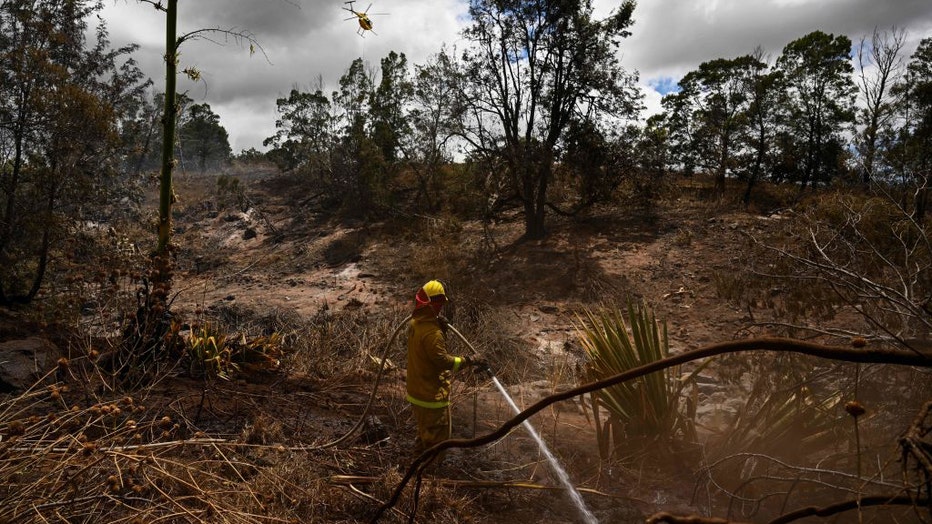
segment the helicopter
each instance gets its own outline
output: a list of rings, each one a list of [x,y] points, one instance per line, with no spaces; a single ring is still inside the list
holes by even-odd
[[[368,11],[372,6],[371,2],[365,11],[358,12],[353,9],[354,0],[344,2],[344,5],[349,3],[349,7],[345,7],[341,8],[355,15],[347,18],[343,21],[353,20],[354,18],[358,20],[359,28],[356,33],[363,37],[365,33],[368,30],[374,34],[378,34],[373,31],[373,23],[369,17]],[[387,13],[373,13],[373,15],[381,15]]]

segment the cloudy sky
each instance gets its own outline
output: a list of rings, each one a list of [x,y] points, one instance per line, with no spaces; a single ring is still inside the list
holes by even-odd
[[[354,58],[361,57],[375,69],[390,50],[406,54],[409,64],[421,64],[444,45],[463,47],[459,32],[467,22],[465,0],[364,0],[355,4],[357,11],[369,7],[376,34],[356,35],[357,24],[343,8],[342,0],[179,0],[179,33],[214,28],[252,33],[266,54],[249,55],[248,46],[216,34],[212,41],[193,41],[183,44],[180,68],[195,67],[201,72],[204,80],[196,84],[183,80],[178,85],[198,103],[209,103],[229,133],[234,153],[252,147],[263,150],[262,141],[275,133],[275,101],[295,87],[308,91],[322,79],[325,93],[332,91]],[[855,43],[877,29],[901,28],[909,32],[905,55],[910,56],[921,38],[932,36],[932,0],[639,0],[631,37],[623,41],[621,62],[626,69],[638,72],[647,107],[646,115],[658,110],[660,97],[686,73],[708,59],[735,57],[752,52],[758,45],[774,59],[788,42],[816,30],[849,36]],[[155,88],[163,91],[164,14],[137,0],[108,0],[101,16],[106,22],[114,45],[137,42],[141,47],[135,56],[141,67],[155,82]],[[593,0],[597,15],[606,15],[619,1]]]

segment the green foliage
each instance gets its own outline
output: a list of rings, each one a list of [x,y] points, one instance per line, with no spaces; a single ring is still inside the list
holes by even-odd
[[[556,1],[552,2],[472,0],[468,8],[473,23],[463,32],[470,45],[463,54],[462,91],[468,122],[464,122],[464,138],[476,147],[478,155],[499,159],[504,168],[489,174],[502,180],[498,185],[517,197],[523,206],[526,239],[539,239],[546,235],[545,220],[548,192],[569,123],[577,120],[595,126],[605,126],[614,119],[621,119],[634,115],[640,103],[634,79],[618,62],[620,39],[629,37],[635,3],[626,0],[604,20],[595,19],[591,2]]]
[[[752,55],[731,59],[717,59],[702,63],[697,69],[686,74],[679,83],[681,91],[665,96],[664,104],[671,113],[670,124],[679,127],[671,130],[671,136],[677,140],[674,149],[685,164],[697,166],[716,174],[716,188],[719,197],[724,193],[726,174],[737,168],[737,159],[741,150],[741,139],[750,128],[749,110],[754,98],[755,82],[760,72],[767,66]]]
[[[593,410],[601,456],[604,458],[637,450],[636,441],[645,440],[667,445],[680,441],[696,441],[693,413],[696,401],[684,398],[684,390],[695,373],[685,380],[680,379],[678,366],[637,378],[593,393]],[[661,326],[647,307],[628,302],[627,314],[616,308],[594,312],[586,310],[584,318],[579,319],[580,340],[589,358],[589,379],[600,380],[664,358],[668,355],[669,350],[665,325]],[[601,408],[608,411],[607,419],[602,421]]]
[[[413,85],[409,78],[406,55],[391,51],[386,57],[381,60],[381,79],[371,98],[371,115],[373,119],[371,135],[376,145],[380,150],[383,158],[388,161],[395,161],[399,156],[399,147],[403,136],[410,133],[409,125],[403,110],[413,94]]]
[[[118,63],[134,46],[111,50],[105,29],[97,32],[95,40],[88,41],[87,19],[102,7],[99,3],[34,1],[1,3],[0,8],[0,78],[0,176],[3,182],[0,192],[0,303],[29,303],[37,296],[48,274],[61,270],[57,263],[69,257],[63,246],[73,224],[83,220],[97,220],[115,184],[119,140],[116,130],[132,100],[139,95],[141,72],[130,62],[124,65]]]
[[[180,148],[184,151],[186,156],[195,160],[198,170],[203,173],[210,167],[217,169],[221,168],[229,162],[231,151],[227,132],[220,122],[219,116],[214,113],[208,104],[193,104],[187,108],[184,118],[180,126],[178,139]]]
[[[189,372],[194,375],[208,375],[228,380],[238,367],[232,360],[231,352],[227,345],[227,337],[221,330],[209,323],[204,323],[200,328],[192,329],[186,340],[186,354],[189,360]]]
[[[886,146],[885,160],[890,167],[890,176],[904,185],[904,200],[910,205],[913,218],[918,221],[924,221],[929,210],[932,193],[932,177],[929,172],[932,168],[932,36],[923,39],[912,56],[907,68],[907,74],[892,90],[901,102],[898,108],[898,115],[902,124]]]
[[[238,373],[252,373],[265,370],[273,370],[278,368],[283,351],[282,346],[283,336],[279,333],[247,339],[245,334],[228,334],[216,324],[205,322],[198,327],[194,327],[184,339],[184,349],[188,362],[189,371],[192,375],[218,378],[228,380]],[[179,327],[175,324],[173,331],[178,334]]]
[[[408,167],[415,179],[416,192],[411,204],[417,210],[431,213],[439,211],[444,198],[461,196],[465,187],[460,186],[457,191],[445,191],[444,182],[454,175],[450,170],[455,168],[450,161],[452,157],[448,143],[459,131],[463,108],[463,104],[457,94],[461,84],[460,71],[456,66],[455,59],[444,50],[428,59],[427,63],[416,66],[412,82],[411,109],[407,115],[410,132],[401,135],[400,147],[404,152]]]
[[[256,148],[252,147],[248,149],[244,149],[234,158],[239,162],[247,164],[258,164],[267,160],[266,154],[257,150]]]
[[[811,183],[825,183],[840,175],[840,162],[843,153],[841,134],[854,117],[853,106],[855,86],[851,78],[853,67],[850,62],[851,40],[843,35],[835,36],[817,30],[787,44],[777,61],[776,68],[783,75],[783,86],[786,97],[782,102],[784,112],[784,153],[793,159],[792,168],[787,174],[791,180],[802,183],[802,188]]]
[[[331,152],[334,146],[335,120],[330,99],[319,89],[312,93],[293,89],[287,98],[280,98],[275,101],[279,117],[276,121],[276,134],[264,140],[263,145],[272,147],[269,156],[283,172],[305,167],[313,179],[324,181],[323,173],[329,169]]]

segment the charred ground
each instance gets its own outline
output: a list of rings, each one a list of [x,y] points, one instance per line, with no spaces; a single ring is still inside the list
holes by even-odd
[[[94,326],[95,334],[79,338],[20,312],[9,314],[2,333],[8,344],[33,336],[48,341],[45,366],[62,354],[73,361],[50,390],[47,376],[27,408],[17,404],[17,421],[70,409],[83,414],[128,393],[140,407],[135,425],[151,424],[140,440],[158,447],[152,460],[152,477],[187,478],[180,488],[165,480],[149,489],[137,478],[135,499],[109,482],[105,471],[78,482],[145,515],[143,500],[188,497],[192,503],[159,502],[164,507],[182,506],[199,520],[241,522],[272,520],[354,522],[367,520],[391,493],[410,461],[413,424],[403,399],[404,349],[400,340],[388,349],[389,364],[361,431],[339,446],[311,449],[343,436],[362,416],[378,371],[378,359],[396,325],[404,319],[412,292],[426,279],[443,278],[453,289],[452,323],[485,355],[520,407],[589,380],[577,330],[584,310],[643,301],[667,324],[671,351],[677,353],[717,342],[768,334],[813,336],[799,327],[853,326],[862,320],[841,312],[830,319],[788,319],[779,288],[753,301],[740,288],[757,239],[773,238],[794,217],[787,200],[776,196],[752,210],[739,210],[733,202],[703,200],[704,180],[687,180],[651,205],[601,207],[576,218],[552,217],[546,240],[522,241],[520,215],[506,213],[493,222],[443,216],[396,216],[378,221],[337,219],[302,197],[300,180],[268,177],[245,183],[237,205],[217,205],[215,177],[178,176],[176,219],[177,265],[172,310],[186,332],[210,322],[232,337],[282,335],[280,366],[239,370],[227,379],[192,376],[182,367],[161,368],[158,380],[134,392],[120,392],[93,363],[92,352],[107,352],[106,329],[117,315],[100,317],[104,304],[84,308],[77,325]],[[629,454],[600,457],[588,396],[559,404],[530,419],[554,450],[601,522],[639,522],[657,510],[758,520],[784,509],[831,500],[831,490],[821,490],[810,499],[765,483],[745,491],[746,500],[721,496],[742,483],[799,470],[766,465],[734,472],[715,448],[753,393],[806,379],[815,391],[841,380],[844,389],[855,367],[767,356],[719,359],[703,373],[694,393],[700,442],[677,445],[632,440]],[[442,466],[426,476],[417,501],[416,519],[433,522],[573,522],[579,517],[557,486],[536,445],[519,430],[490,447],[453,451]],[[865,369],[859,398],[869,405],[877,432],[863,434],[863,447],[878,461],[890,460],[895,432],[904,430],[927,394],[928,385],[916,388],[913,372],[876,367]],[[454,435],[466,438],[493,430],[513,415],[485,377],[463,373],[454,389]],[[770,457],[805,467],[851,471],[850,428],[840,423],[833,448],[801,446],[791,441],[772,447]],[[402,520],[416,508],[410,492],[385,520]],[[78,458],[32,465],[49,469],[86,467]],[[124,436],[116,428],[91,437],[87,421],[84,442]],[[770,489],[779,501],[747,502]],[[7,419],[4,442],[15,436]],[[814,378],[800,368],[825,370]],[[895,475],[893,462],[878,469]],[[191,439],[212,439],[210,444],[190,444]]]

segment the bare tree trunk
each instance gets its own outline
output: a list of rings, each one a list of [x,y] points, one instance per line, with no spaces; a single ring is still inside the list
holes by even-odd
[[[528,165],[524,166],[523,179],[524,193],[523,197],[525,212],[525,229],[524,240],[539,240],[545,238],[547,234],[545,225],[546,207],[546,195],[551,173],[551,155],[534,152],[534,158],[527,161]]]
[[[872,35],[870,44],[862,37],[857,53],[858,72],[858,85],[865,103],[864,114],[867,119],[858,149],[862,157],[862,166],[861,183],[866,186],[873,180],[874,166],[877,160],[878,135],[890,119],[892,107],[888,102],[889,96],[889,86],[895,83],[901,74],[902,64],[899,56],[905,41],[905,32],[894,27],[889,34],[875,29]],[[868,74],[867,70],[873,70],[873,74]]]
[[[930,188],[930,174],[927,170],[921,177],[922,182],[916,193],[914,208],[912,216],[913,220],[920,224],[923,223],[928,209]]]
[[[168,0],[166,14],[166,52],[165,56],[166,70],[165,95],[163,119],[163,134],[158,233],[157,256],[166,256],[171,238],[172,184],[172,172],[174,165],[173,153],[177,107],[176,106],[177,40],[177,0]]]

